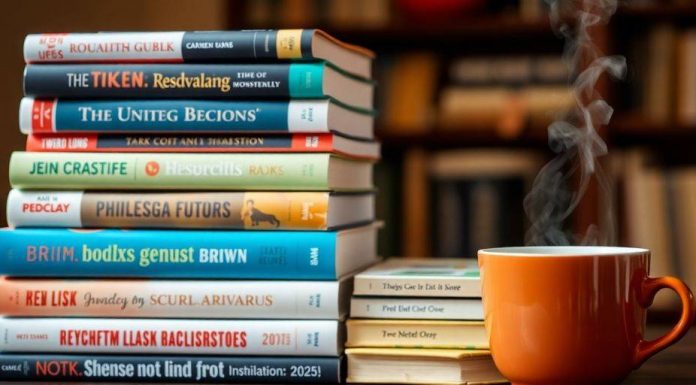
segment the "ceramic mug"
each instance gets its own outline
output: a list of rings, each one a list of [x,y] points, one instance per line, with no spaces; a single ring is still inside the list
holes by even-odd
[[[694,322],[694,299],[689,289],[681,280],[671,277],[648,278],[650,255],[649,250],[637,248],[609,247],[550,246],[546,247],[510,247],[479,250],[478,257],[481,274],[485,323],[495,364],[503,375],[515,385],[551,384],[556,385],[618,383],[649,358],[682,338]],[[662,337],[652,341],[643,340],[646,312],[658,290],[669,287],[678,294],[682,303],[681,317],[677,325]]]

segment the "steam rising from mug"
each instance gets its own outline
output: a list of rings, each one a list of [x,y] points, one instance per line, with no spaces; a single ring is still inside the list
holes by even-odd
[[[621,78],[625,75],[626,61],[623,56],[603,56],[592,40],[589,31],[590,27],[606,24],[617,8],[617,0],[586,0],[581,2],[556,0],[549,0],[550,18],[554,30],[565,38],[564,60],[573,74],[577,73],[577,67],[582,68],[582,63],[589,63],[583,71],[578,74],[573,84],[576,106],[564,119],[553,122],[548,128],[548,140],[550,148],[558,155],[543,167],[535,179],[531,190],[524,200],[524,207],[531,224],[526,234],[526,245],[567,245],[579,242],[583,244],[614,244],[615,221],[612,208],[603,209],[602,232],[593,224],[580,239],[564,229],[563,224],[577,206],[586,191],[592,176],[596,178],[600,192],[605,197],[604,201],[611,205],[612,187],[608,177],[601,168],[597,158],[607,154],[607,145],[597,132],[597,128],[608,123],[614,111],[596,90],[596,83],[604,72],[615,78]],[[564,20],[564,15],[570,16],[575,28]],[[568,184],[576,186],[570,189]]]

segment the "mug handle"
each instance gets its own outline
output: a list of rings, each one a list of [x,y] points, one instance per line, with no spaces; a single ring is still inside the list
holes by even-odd
[[[694,323],[696,306],[693,295],[687,285],[679,279],[671,277],[648,278],[643,281],[638,300],[642,306],[646,308],[651,305],[657,292],[662,289],[667,288],[674,290],[678,295],[682,303],[682,309],[681,316],[677,324],[666,334],[652,341],[640,340],[634,353],[633,363],[635,368],[643,364],[647,359],[681,339],[689,330]]]

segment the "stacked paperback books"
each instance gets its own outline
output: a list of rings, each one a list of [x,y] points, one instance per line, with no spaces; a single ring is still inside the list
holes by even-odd
[[[29,35],[25,41],[25,97],[20,104],[20,129],[29,135],[26,152],[13,153],[10,165],[11,192],[8,199],[8,221],[13,228],[0,231],[0,310],[0,379],[153,382],[277,382],[328,383],[340,381],[344,337],[342,321],[347,313],[353,273],[377,262],[372,167],[379,156],[379,145],[373,139],[371,52],[341,43],[317,30],[67,34]]]
[[[360,383],[467,384],[504,381],[495,367],[488,349],[488,337],[484,329],[479,274],[475,260],[451,259],[391,259],[355,276],[354,296],[351,301],[351,319],[347,321],[347,332],[348,382]]]

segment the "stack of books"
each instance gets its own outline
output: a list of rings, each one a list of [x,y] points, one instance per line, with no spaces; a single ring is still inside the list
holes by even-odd
[[[347,332],[348,382],[359,383],[464,384],[505,381],[498,372],[490,356],[488,338],[484,328],[479,273],[475,260],[457,259],[391,259],[355,276],[354,296],[351,301],[351,319],[347,321]]]
[[[372,166],[379,157],[379,146],[373,139],[371,52],[344,44],[317,30],[270,31],[129,33],[29,35],[25,42],[26,67],[20,117],[22,131],[28,133],[27,152],[13,153],[9,173],[13,189],[8,199],[8,221],[13,228],[0,231],[0,310],[0,379],[153,382],[339,382],[344,339],[343,326],[351,290],[351,274],[377,262]]]

